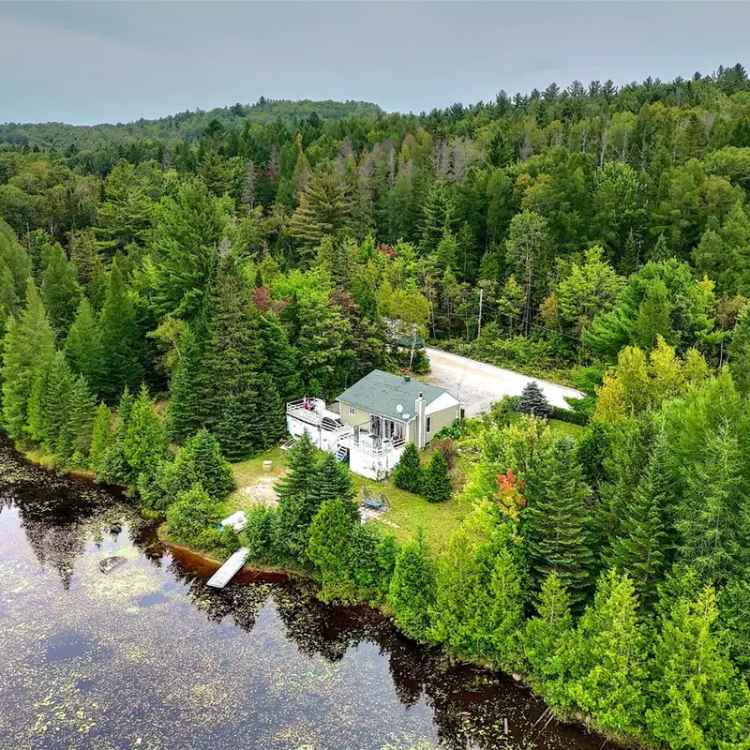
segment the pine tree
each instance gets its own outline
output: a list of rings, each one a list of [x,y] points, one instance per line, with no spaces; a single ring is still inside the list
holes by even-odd
[[[127,429],[122,446],[123,454],[129,468],[129,481],[133,483],[140,473],[144,473],[148,475],[153,474],[160,461],[165,457],[167,450],[167,439],[162,422],[155,410],[146,387],[142,386],[132,405],[127,423]]]
[[[120,259],[115,257],[109,274],[105,298],[99,321],[101,333],[102,352],[100,392],[103,397],[110,402],[117,398],[125,386],[133,387],[142,380],[142,368],[140,358],[140,346],[134,304],[128,293]]]
[[[647,704],[645,692],[646,666],[646,641],[638,615],[639,604],[630,579],[611,571],[599,579],[594,601],[585,611],[578,625],[573,649],[575,665],[569,679],[569,690],[573,702],[589,715],[593,716],[600,727],[617,734],[636,734],[642,725],[642,717]]]
[[[97,393],[102,379],[102,372],[103,350],[100,329],[90,302],[84,297],[79,304],[76,314],[65,341],[64,351],[68,362],[74,372],[85,377],[91,388]]]
[[[87,382],[83,376],[78,376],[74,380],[70,395],[70,405],[68,415],[62,435],[58,437],[57,446],[57,453],[67,464],[81,467],[85,465],[90,449],[93,425],[96,412],[96,401],[88,386]]]
[[[41,295],[51,323],[58,341],[63,341],[72,322],[82,296],[82,291],[78,282],[75,268],[68,260],[62,247],[58,244],[53,244],[46,254],[46,265],[42,274],[41,287]]]
[[[536,381],[530,381],[523,389],[518,408],[520,412],[543,418],[549,418],[553,411],[544,394]]]
[[[100,468],[97,472],[104,481],[120,484],[128,484],[133,478],[125,456],[124,446],[127,435],[134,398],[127,386],[121,394],[118,404],[113,435],[110,446],[103,455]]]
[[[32,387],[37,375],[48,367],[54,355],[54,335],[38,292],[32,280],[28,280],[25,307],[17,319],[11,318],[8,322],[3,342],[3,361],[2,374],[3,394],[2,413],[4,429],[13,440],[22,439],[28,418],[28,403]]]
[[[530,572],[534,587],[538,591],[544,579],[551,573],[555,572],[569,593],[572,608],[580,608],[585,601],[592,583],[591,576],[594,565],[593,551],[589,543],[589,513],[587,505],[590,490],[583,480],[582,469],[576,455],[576,443],[572,438],[564,437],[555,441],[547,451],[547,457],[526,480],[525,495],[528,505],[522,515],[522,529],[526,542]]]
[[[692,599],[681,598],[676,601],[669,614],[664,616],[655,643],[650,691],[651,695],[650,707],[646,710],[646,722],[652,736],[670,747],[682,749],[725,747],[742,747],[746,740],[748,720],[750,716],[750,691],[736,675],[735,669],[724,651],[718,628],[718,612],[713,589],[706,588]]]
[[[92,430],[92,435],[89,452],[88,460],[88,464],[91,469],[98,474],[102,469],[103,461],[112,443],[113,438],[112,427],[112,415],[109,408],[102,402],[97,407]]]
[[[275,487],[279,502],[276,531],[277,546],[284,555],[300,562],[304,560],[309,525],[319,508],[317,501],[316,488],[318,480],[316,449],[305,433],[289,451],[287,472]]]
[[[99,309],[103,303],[106,285],[106,276],[103,263],[99,254],[96,238],[93,230],[83,230],[71,233],[69,243],[70,259],[76,270],[79,282],[84,289],[88,298],[91,302],[93,308]]]
[[[260,330],[264,359],[267,364],[265,369],[272,377],[282,401],[287,401],[299,396],[303,391],[296,349],[290,344],[287,331],[277,316],[269,312],[262,315],[260,319]]]
[[[419,250],[424,255],[429,255],[435,251],[446,234],[455,229],[455,208],[449,195],[446,184],[442,182],[434,182],[426,196],[422,209],[422,216],[420,226],[420,235]]]
[[[396,487],[418,494],[422,492],[424,480],[418,450],[415,444],[410,442],[405,447],[393,473],[393,480]]]
[[[423,532],[420,531],[415,539],[410,540],[400,546],[396,557],[395,566],[388,593],[388,602],[393,611],[396,624],[405,635],[418,641],[427,641],[430,625],[430,611],[434,604],[435,590],[435,576],[434,565],[430,557]]]
[[[669,292],[664,282],[657,280],[649,285],[639,307],[633,330],[633,341],[643,349],[650,350],[657,342],[660,336],[666,341],[671,341],[673,337],[672,333],[671,318],[672,306]]]
[[[442,502],[451,498],[452,490],[448,462],[445,455],[441,450],[437,450],[434,454],[430,462],[424,472],[423,489],[424,496],[431,502]]]

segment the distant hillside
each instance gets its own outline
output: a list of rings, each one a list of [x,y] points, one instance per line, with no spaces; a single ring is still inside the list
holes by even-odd
[[[266,122],[278,119],[287,122],[306,118],[314,114],[323,120],[335,120],[353,116],[372,116],[383,112],[380,107],[373,103],[358,101],[339,102],[330,100],[320,101],[303,100],[299,101],[261,99],[251,106],[238,104],[206,111],[188,111],[153,120],[140,119],[131,123],[103,124],[92,126],[79,126],[56,122],[46,123],[12,123],[0,124],[0,143],[34,146],[45,149],[65,150],[72,146],[78,149],[88,149],[102,145],[116,143],[125,143],[146,138],[191,140],[197,138],[212,121],[216,120],[226,128],[237,128],[245,122]]]

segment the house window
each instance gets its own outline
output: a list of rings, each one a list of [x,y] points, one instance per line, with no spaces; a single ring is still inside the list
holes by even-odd
[[[430,432],[431,430],[431,418],[432,417],[428,416],[426,418],[426,432]]]
[[[356,408],[350,405],[349,408],[349,414],[350,416],[354,416],[356,413]]]

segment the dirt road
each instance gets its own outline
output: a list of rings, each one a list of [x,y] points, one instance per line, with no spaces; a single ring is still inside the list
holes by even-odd
[[[533,379],[538,383],[550,404],[564,408],[569,407],[564,397],[579,398],[584,395],[576,389],[523,375],[519,373],[480,362],[458,355],[432,348],[426,348],[426,352],[430,360],[431,372],[425,379],[429,382],[444,388],[461,401],[464,406],[467,416],[474,416],[488,410],[491,403],[500,399],[506,395],[520,395],[525,385]]]

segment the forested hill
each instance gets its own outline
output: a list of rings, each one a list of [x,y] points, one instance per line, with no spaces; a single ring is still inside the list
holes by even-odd
[[[122,144],[144,139],[156,139],[171,142],[178,140],[194,141],[211,126],[215,128],[217,123],[224,128],[236,128],[247,122],[270,122],[278,119],[287,124],[312,117],[322,120],[338,120],[353,116],[374,116],[383,112],[376,104],[360,101],[273,100],[262,97],[253,105],[236,104],[204,111],[198,109],[156,119],[141,119],[128,123],[77,126],[58,122],[38,123],[0,123],[0,143],[61,151],[84,150],[107,144]]]

